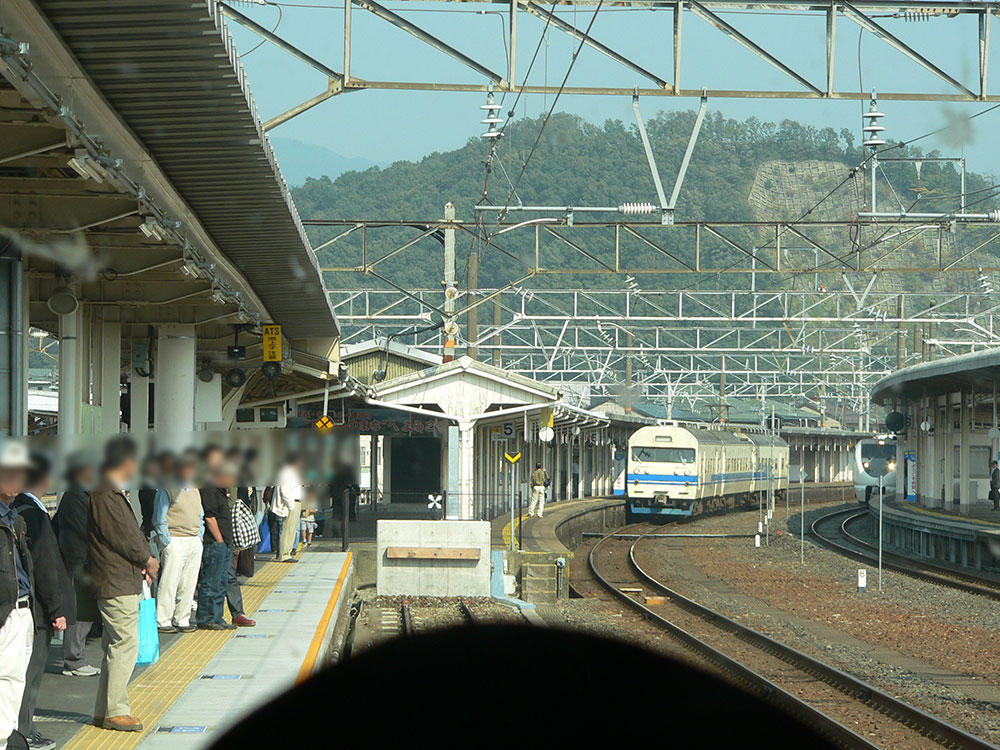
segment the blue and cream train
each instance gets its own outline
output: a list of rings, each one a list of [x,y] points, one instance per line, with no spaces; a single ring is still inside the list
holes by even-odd
[[[641,427],[630,436],[626,458],[625,481],[628,515],[631,520],[686,516],[743,506],[755,506],[772,491],[776,500],[783,499],[788,487],[789,446],[779,437],[762,429],[743,425],[714,425],[690,423],[669,423]]]

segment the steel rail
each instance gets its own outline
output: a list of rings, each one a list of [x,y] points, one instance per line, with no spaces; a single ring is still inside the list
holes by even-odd
[[[404,601],[401,606],[400,610],[403,628],[403,633],[404,637],[409,637],[415,635],[415,630],[410,606],[408,601]]]
[[[469,625],[475,626],[481,624],[480,618],[474,613],[468,601],[462,599],[459,603],[460,610]]]
[[[665,630],[686,646],[726,672],[734,676],[756,694],[787,713],[796,716],[831,740],[846,748],[870,750],[878,746],[763,676],[673,623],[619,589],[599,572],[595,559],[596,551],[616,533],[612,532],[599,541],[591,550],[588,559],[590,569],[596,580],[610,593],[659,627]]]
[[[736,621],[671,589],[640,567],[635,559],[635,550],[641,539],[630,545],[629,562],[640,577],[679,606],[702,617],[717,628],[731,632],[744,641],[785,661],[900,722],[943,744],[973,750],[998,750],[996,746],[901,700],[857,678]]]
[[[921,580],[1000,601],[1000,581],[994,581],[950,568],[892,553],[883,551],[883,568]],[[839,526],[841,534],[855,544],[871,550],[877,550],[876,546],[847,531],[846,524],[867,513],[851,508],[830,513],[818,518],[811,523],[810,530],[813,536],[824,546],[842,555],[870,564],[877,564],[877,556],[844,544],[818,530],[820,525],[842,515],[847,516]]]

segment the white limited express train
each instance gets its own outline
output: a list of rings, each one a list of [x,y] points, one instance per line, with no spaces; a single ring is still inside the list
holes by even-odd
[[[755,427],[685,423],[669,423],[639,428],[630,436],[626,461],[625,491],[629,518],[635,520],[663,517],[688,516],[732,507],[757,505],[761,497],[773,490],[776,499],[783,498],[788,488],[788,445],[779,437]]]

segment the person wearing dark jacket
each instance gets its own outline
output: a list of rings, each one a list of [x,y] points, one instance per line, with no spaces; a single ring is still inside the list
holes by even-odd
[[[232,515],[229,490],[236,484],[238,469],[224,460],[212,471],[213,486],[204,487],[200,491],[204,516],[204,530],[202,568],[198,591],[197,624],[200,629],[215,630],[233,629],[238,626],[224,622],[223,615],[229,579],[230,567],[234,558]]]
[[[12,506],[26,523],[28,547],[35,569],[35,586],[32,606],[34,625],[32,652],[27,669],[25,687],[19,712],[18,729],[25,737],[31,750],[52,750],[56,744],[53,740],[43,737],[34,724],[33,717],[39,690],[47,661],[50,642],[55,631],[64,631],[73,614],[73,595],[70,578],[65,568],[49,515],[40,498],[47,492],[50,478],[51,466],[47,458],[39,454],[31,455],[31,467],[28,471],[26,490],[17,497]]]
[[[67,474],[68,487],[61,497],[55,519],[60,550],[69,575],[74,584],[75,608],[75,621],[68,623],[63,639],[63,675],[89,677],[98,675],[101,670],[88,664],[85,656],[86,640],[96,614],[96,605],[87,589],[85,570],[87,555],[87,519],[89,511],[90,491],[94,481],[95,469],[81,456],[70,456]]]
[[[1000,468],[997,460],[991,460],[990,485],[990,491],[989,496],[993,503],[993,509],[996,510],[1000,509]]]
[[[32,646],[33,624],[31,601],[34,586],[32,561],[28,547],[26,523],[11,506],[16,497],[23,491],[30,462],[28,453],[23,444],[9,439],[4,441],[0,438],[0,750],[6,750],[9,738],[16,728]]]
[[[106,446],[101,482],[90,498],[88,522],[88,553],[87,568],[103,624],[103,658],[94,715],[95,724],[102,728],[121,731],[142,731],[140,719],[131,716],[127,688],[138,657],[138,630],[139,606],[143,580],[150,584],[158,573],[159,563],[152,555],[148,540],[143,534],[129,501],[127,487],[134,477],[137,464],[135,444],[128,438],[121,436],[110,439]]]

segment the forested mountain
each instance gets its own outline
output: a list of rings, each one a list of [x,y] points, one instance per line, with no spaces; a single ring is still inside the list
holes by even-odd
[[[795,220],[815,206],[809,218],[846,220],[856,213],[866,201],[865,172],[850,173],[865,158],[855,136],[849,130],[820,129],[787,120],[777,123],[734,120],[715,114],[707,116],[678,202],[677,220]],[[556,114],[549,121],[530,161],[524,166],[542,119],[519,120],[508,128],[488,179],[487,200],[495,204],[618,205],[627,201],[657,201],[636,127],[614,120],[597,126],[572,115]],[[453,201],[460,219],[474,221],[472,206],[482,198],[487,144],[472,138],[464,147],[447,153],[433,153],[418,162],[398,162],[386,168],[346,173],[335,179],[309,179],[293,193],[303,218],[431,220],[442,217],[444,203]],[[952,163],[927,161],[917,170],[912,163],[888,162],[883,165],[887,181],[880,184],[880,209],[917,206],[914,210],[955,211],[961,183]],[[498,287],[523,274],[524,267],[534,260],[533,231],[519,230],[495,239],[497,248],[481,248],[480,287]],[[694,120],[694,112],[661,113],[646,123],[665,188],[669,196]],[[380,265],[379,272],[406,288],[441,288],[441,245],[431,237]],[[542,266],[555,269],[600,268],[600,264],[543,231]],[[613,262],[613,229],[597,231],[560,230],[584,251],[606,263]],[[623,268],[677,267],[663,254],[631,237],[621,245]],[[646,231],[665,250],[693,263],[693,232],[682,228],[656,229]],[[564,274],[537,277],[532,286],[622,288],[622,276],[577,277]],[[359,232],[319,253],[324,266],[352,267],[361,263]],[[369,260],[416,236],[414,228],[369,231]],[[967,177],[970,210],[983,211],[995,207],[997,191],[980,174]],[[858,237],[847,230],[803,230],[836,253],[849,253]],[[741,262],[722,241],[705,238],[701,257],[704,265]],[[349,288],[381,285],[359,274],[337,273],[328,277],[332,287]],[[746,247],[766,247],[770,240],[754,229],[732,229],[731,238]],[[677,288],[678,276],[643,275],[643,288]],[[925,249],[921,236],[900,249],[901,262],[910,262]],[[982,229],[958,232],[948,241],[973,246]],[[459,266],[474,243],[472,235],[459,233]],[[341,230],[324,227],[310,231],[316,246]],[[893,149],[892,156],[921,155],[913,147]],[[514,213],[508,219],[516,221],[538,216]],[[577,223],[599,217],[576,215]],[[762,282],[781,284],[781,278]]]

